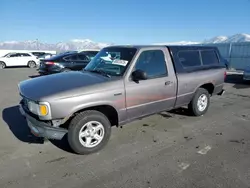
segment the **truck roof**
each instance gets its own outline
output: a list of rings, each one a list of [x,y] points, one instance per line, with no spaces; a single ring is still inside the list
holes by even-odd
[[[209,46],[193,45],[113,45],[111,46],[107,46],[110,47],[118,48],[120,47],[141,49],[144,48],[161,47],[165,47],[166,49],[166,47],[172,50],[189,49],[195,49],[193,50],[198,49],[214,49],[218,48],[214,46]]]
[[[213,46],[192,45],[115,45],[113,46],[108,46],[108,48],[131,48],[135,48],[138,50],[148,48],[156,47],[167,48],[171,55],[173,66],[174,64],[175,72],[177,73],[181,73],[192,72],[200,70],[209,69],[215,69],[224,67],[223,63],[221,59],[222,59],[221,55],[217,47]],[[182,65],[182,64],[178,55],[180,51],[188,51],[191,50],[213,50],[216,52],[218,59],[219,64],[213,65],[215,64],[203,66],[202,64],[199,66],[192,66],[188,68],[184,68]]]

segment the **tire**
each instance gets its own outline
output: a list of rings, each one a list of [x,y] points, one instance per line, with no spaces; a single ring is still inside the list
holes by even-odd
[[[190,103],[189,102],[188,108],[191,114],[195,116],[199,116],[204,115],[207,111],[209,107],[210,103],[210,96],[209,92],[205,89],[203,88],[199,88],[196,92],[193,98]]]
[[[3,62],[0,62],[0,69],[4,69],[6,66],[7,65]]]
[[[90,154],[98,151],[102,149],[108,142],[110,138],[111,132],[111,124],[107,117],[105,115],[98,111],[93,110],[89,110],[80,113],[72,119],[69,126],[68,135],[68,141],[70,146],[75,153],[82,155]],[[91,146],[87,143],[87,138],[89,143],[90,142],[97,140],[93,137],[96,137],[95,130],[88,129],[87,123],[93,124],[92,125],[92,127],[96,127],[94,129],[98,128],[102,128],[98,131],[99,138],[101,138],[98,144],[98,141]],[[81,140],[80,136],[80,132],[86,135]],[[94,126],[96,122],[98,126]]]
[[[35,62],[33,61],[29,61],[28,63],[28,67],[31,68],[35,68],[37,66]]]

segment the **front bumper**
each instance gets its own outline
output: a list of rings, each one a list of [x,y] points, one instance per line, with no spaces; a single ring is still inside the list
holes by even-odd
[[[43,137],[49,139],[61,140],[63,137],[68,131],[67,129],[59,128],[58,127],[54,127],[45,122],[41,121],[38,120],[31,116],[27,113],[24,110],[21,104],[20,103],[19,108],[20,112],[26,119],[28,125],[30,129],[32,134],[38,137]]]

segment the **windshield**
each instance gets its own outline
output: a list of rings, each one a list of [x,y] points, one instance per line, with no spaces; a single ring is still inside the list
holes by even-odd
[[[136,48],[114,47],[106,47],[101,50],[90,62],[85,68],[84,70],[87,71],[101,71],[111,76],[122,76],[130,63],[136,52]]]

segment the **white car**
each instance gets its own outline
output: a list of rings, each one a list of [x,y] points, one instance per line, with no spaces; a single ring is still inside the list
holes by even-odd
[[[35,68],[37,66],[39,59],[38,61],[37,57],[30,53],[9,53],[0,58],[0,69],[4,69],[5,67],[20,66],[27,66],[31,68]]]

